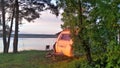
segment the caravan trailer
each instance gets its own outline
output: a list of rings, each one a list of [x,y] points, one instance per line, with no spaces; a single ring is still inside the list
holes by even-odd
[[[61,31],[58,36],[55,44],[53,48],[54,48],[54,52],[57,53],[62,54],[66,56],[71,57],[73,56],[73,46],[72,48],[73,44],[72,46],[73,42],[71,38],[70,30],[66,29],[66,30]]]

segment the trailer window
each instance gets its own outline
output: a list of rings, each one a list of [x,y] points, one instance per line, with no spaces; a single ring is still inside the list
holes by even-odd
[[[60,38],[62,40],[68,40],[69,41],[71,39],[70,34],[62,34]]]

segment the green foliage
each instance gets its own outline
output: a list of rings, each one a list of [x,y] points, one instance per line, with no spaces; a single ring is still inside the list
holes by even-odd
[[[119,68],[120,66],[120,60],[119,55],[120,47],[117,40],[120,29],[120,23],[119,25],[120,15],[120,1],[118,0],[84,0],[80,0],[82,3],[82,7],[83,9],[82,14],[81,16],[79,12],[80,12],[78,1],[79,3],[79,0],[71,0],[73,1],[68,0],[64,0],[64,2],[66,6],[64,9],[63,18],[62,20],[64,21],[63,27],[66,28],[68,25],[70,29],[73,35],[72,35],[74,42],[74,46],[75,52],[83,53],[84,56],[85,51],[82,42],[85,41],[90,48],[93,59],[93,63],[91,63],[92,67],[95,68]],[[79,30],[80,30],[77,35],[74,34],[76,29],[75,29],[77,26]],[[82,23],[79,21],[82,15]],[[89,64],[84,63],[83,62],[83,66],[85,64],[86,66],[88,65],[89,67]],[[82,67],[84,68],[84,66]],[[77,4],[74,4],[75,3]]]
[[[107,67],[110,68],[110,67],[119,68],[120,66],[120,54],[119,56],[120,52],[119,54],[120,48],[120,46],[119,45],[115,45],[117,44],[113,42],[115,41],[111,41],[108,47],[107,46],[108,50],[107,48],[107,54],[106,55],[108,56],[107,63],[108,61]],[[113,47],[113,45],[114,45],[114,46]]]

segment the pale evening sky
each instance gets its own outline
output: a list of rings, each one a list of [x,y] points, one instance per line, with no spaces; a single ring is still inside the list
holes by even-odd
[[[61,20],[61,15],[57,17],[54,15],[49,12],[51,11],[43,11],[42,13],[41,11],[41,15],[40,18],[35,20],[33,24],[33,22],[29,23],[24,23],[24,24],[20,26],[19,30],[20,32],[18,33],[23,34],[54,34],[62,30],[61,28],[61,24],[63,24],[63,22]]]

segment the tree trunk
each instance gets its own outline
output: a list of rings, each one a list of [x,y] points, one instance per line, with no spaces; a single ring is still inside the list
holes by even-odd
[[[91,53],[89,44],[88,41],[90,40],[84,40],[83,36],[81,36],[79,37],[82,42],[80,43],[83,45],[84,51],[85,49],[87,59],[90,64],[92,61]],[[79,27],[82,29],[80,31],[81,35],[84,35],[83,31],[84,31],[83,23],[82,16],[82,6],[80,5],[82,5],[80,0],[79,1],[78,5],[79,3],[79,10],[77,11],[81,11],[79,13]]]
[[[1,0],[2,13],[2,17],[3,29],[3,44],[4,48],[3,51],[4,53],[8,53],[7,49],[7,45],[6,34],[6,30],[5,17],[5,11],[4,7],[5,9],[4,0]]]
[[[9,52],[10,41],[12,30],[13,25],[13,21],[15,13],[15,6],[13,4],[13,9],[11,21],[10,28],[8,36],[8,40],[7,49]]]
[[[17,53],[18,51],[18,29],[19,25],[18,27],[19,23],[18,25],[19,21],[19,9],[18,0],[15,0],[15,32],[14,36],[13,49],[13,53]]]
[[[86,57],[89,63],[93,62],[92,61],[91,52],[89,44],[88,45],[88,40],[84,40],[83,42],[83,46],[86,53]]]

